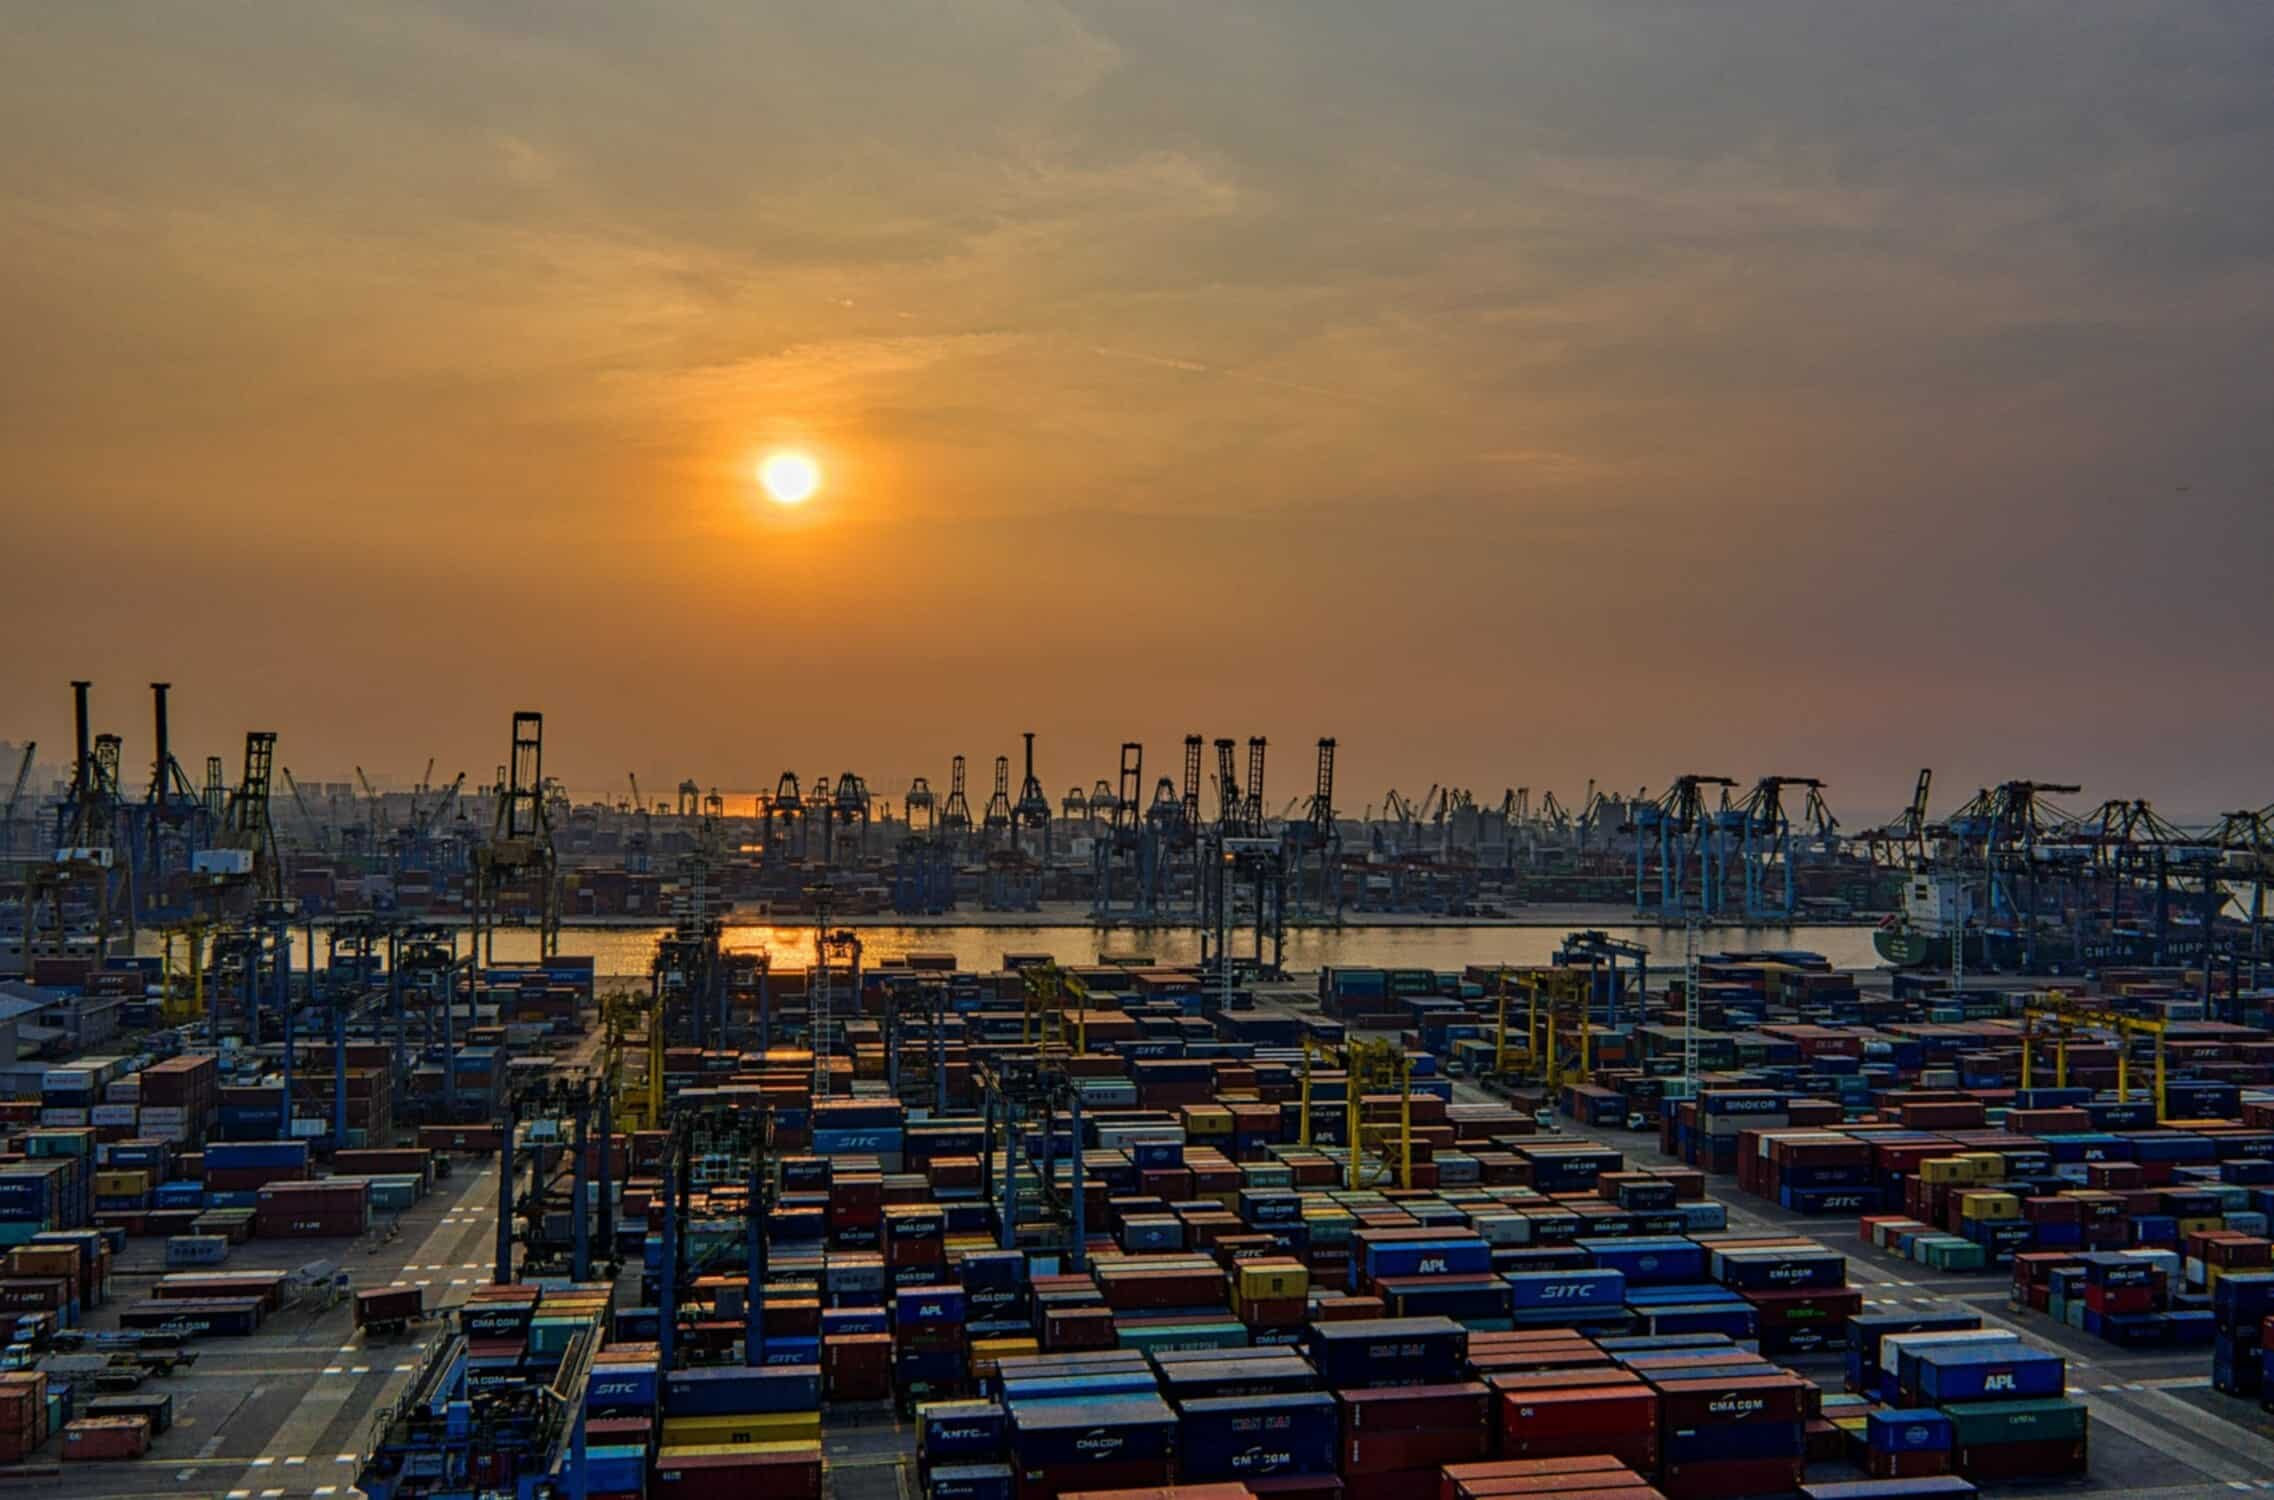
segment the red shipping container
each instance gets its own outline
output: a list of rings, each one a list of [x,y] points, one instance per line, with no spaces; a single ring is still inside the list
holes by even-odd
[[[832,1336],[823,1341],[823,1366],[827,1398],[836,1401],[869,1401],[889,1399],[892,1393],[892,1340],[890,1334],[851,1334]]]
[[[1456,1488],[1513,1479],[1532,1479],[1565,1476],[1577,1477],[1603,1473],[1632,1474],[1631,1470],[1617,1459],[1598,1454],[1522,1460],[1500,1460],[1475,1464],[1447,1466],[1443,1471],[1438,1500],[1456,1500]]]
[[[818,1442],[790,1452],[723,1452],[708,1449],[674,1457],[668,1448],[658,1457],[651,1495],[676,1500],[746,1500],[753,1493],[790,1500],[821,1500],[822,1464]]]
[[[1429,1431],[1485,1425],[1489,1410],[1491,1392],[1483,1383],[1471,1381],[1453,1384],[1350,1390],[1339,1395],[1345,1434],[1368,1434]]]
[[[1062,1500],[1251,1500],[1251,1493],[1246,1485],[1237,1483],[1209,1483],[1175,1486],[1117,1490],[1089,1490],[1069,1492]]]
[[[1480,1422],[1478,1426],[1347,1435],[1343,1441],[1339,1469],[1346,1479],[1358,1475],[1426,1468],[1478,1460],[1490,1452],[1490,1431]]]
[[[1260,1500],[1342,1500],[1345,1488],[1340,1477],[1332,1474],[1284,1475],[1249,1479],[1243,1483]]]
[[[1873,1478],[1905,1478],[1938,1476],[1949,1472],[1950,1453],[1946,1450],[1912,1451],[1889,1451],[1874,1449],[1868,1453],[1867,1470]]]
[[[1659,1417],[1657,1393],[1638,1382],[1632,1386],[1507,1392],[1501,1396],[1502,1453],[1513,1458],[1603,1454],[1616,1457],[1641,1474],[1656,1470]]]
[[[1565,1369],[1545,1371],[1528,1370],[1493,1373],[1486,1378],[1495,1391],[1567,1390],[1639,1384],[1636,1374],[1631,1370],[1607,1365],[1599,1369]]]
[[[1806,1465],[1802,1459],[1749,1459],[1745,1460],[1706,1460],[1669,1466],[1659,1481],[1659,1489],[1671,1500],[1734,1500],[1738,1497],[1788,1493],[1798,1489],[1804,1481]]]
[[[140,1417],[90,1418],[77,1419],[66,1426],[63,1457],[68,1460],[108,1460],[141,1458],[147,1450],[150,1436],[148,1421]]]
[[[1435,1467],[1343,1476],[1345,1500],[1434,1500],[1438,1471]]]
[[[1499,1500],[1503,1497],[1520,1497],[1542,1495],[1578,1495],[1590,1500],[1662,1500],[1662,1493],[1622,1466],[1598,1473],[1478,1481],[1461,1489],[1462,1500]]]
[[[1969,1448],[1960,1447],[1952,1453],[1951,1471],[1977,1483],[2057,1477],[2085,1472],[2087,1444],[2081,1440],[2045,1440]]]
[[[1167,1486],[1173,1478],[1170,1458],[1106,1463],[1076,1463],[1025,1470],[1017,1474],[1017,1500],[1052,1500],[1079,1487],[1120,1489],[1158,1488]],[[731,1500],[723,1495],[716,1500]]]

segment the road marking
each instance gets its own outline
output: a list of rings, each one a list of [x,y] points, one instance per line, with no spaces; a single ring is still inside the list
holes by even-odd
[[[306,1457],[303,1455],[289,1456],[284,1460],[285,1466],[300,1466],[306,1464]]]
[[[337,1365],[332,1365],[324,1368],[321,1373],[325,1375],[338,1375],[342,1373],[344,1367]]]
[[[324,1497],[337,1494],[338,1486],[327,1485],[318,1487],[312,1492],[315,1497]]]
[[[371,1367],[364,1365],[360,1365],[352,1367],[351,1373],[358,1376],[370,1373]]]
[[[413,1372],[415,1367],[411,1364],[398,1364],[393,1367],[393,1373],[409,1373]]]
[[[260,1490],[260,1500],[277,1500],[285,1493],[280,1487]]]
[[[228,1491],[224,1500],[251,1500],[251,1491],[240,1489]]]
[[[466,1278],[452,1278],[449,1284],[453,1286],[463,1286],[469,1284]]]
[[[250,1459],[250,1466],[257,1468],[271,1466],[274,1462],[274,1458],[267,1456],[261,1456]]]

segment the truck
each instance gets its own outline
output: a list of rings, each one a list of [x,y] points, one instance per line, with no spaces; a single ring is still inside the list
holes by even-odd
[[[386,1286],[357,1289],[354,1299],[354,1321],[356,1329],[367,1334],[387,1335],[400,1334],[425,1316],[424,1288],[399,1283]]]

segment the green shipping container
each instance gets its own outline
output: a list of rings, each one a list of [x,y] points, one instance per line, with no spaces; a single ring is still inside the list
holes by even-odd
[[[1929,1268],[1949,1272],[1982,1270],[1986,1265],[1986,1253],[1983,1246],[1955,1237],[1940,1237],[1922,1241],[1918,1247],[1920,1257]]]
[[[1941,1408],[1953,1423],[1957,1447],[1987,1447],[2019,1442],[2084,1440],[2088,1435],[2089,1413],[2085,1405],[2060,1397],[2030,1400],[1955,1403]]]
[[[1126,1328],[1117,1330],[1120,1348],[1152,1352],[1198,1349],[1219,1349],[1245,1347],[1249,1342],[1249,1332],[1243,1324],[1225,1322],[1173,1325],[1138,1329]]]

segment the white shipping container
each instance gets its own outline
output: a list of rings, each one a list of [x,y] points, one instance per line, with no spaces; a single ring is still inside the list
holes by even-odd
[[[81,1108],[43,1107],[40,1113],[40,1125],[50,1128],[64,1128],[83,1127],[88,1124],[88,1110]]]
[[[95,1106],[89,1112],[91,1124],[98,1127],[113,1126],[134,1127],[136,1123],[136,1106],[130,1104],[107,1104]]]
[[[43,1093],[65,1093],[92,1092],[96,1087],[96,1073],[91,1069],[80,1067],[68,1068],[50,1068],[43,1079],[42,1086]]]
[[[140,1099],[140,1081],[138,1075],[108,1083],[104,1092],[105,1102],[115,1104],[136,1104]]]
[[[179,1125],[186,1121],[187,1113],[184,1108],[176,1106],[139,1106],[139,1118],[141,1125],[146,1128],[158,1125]]]

